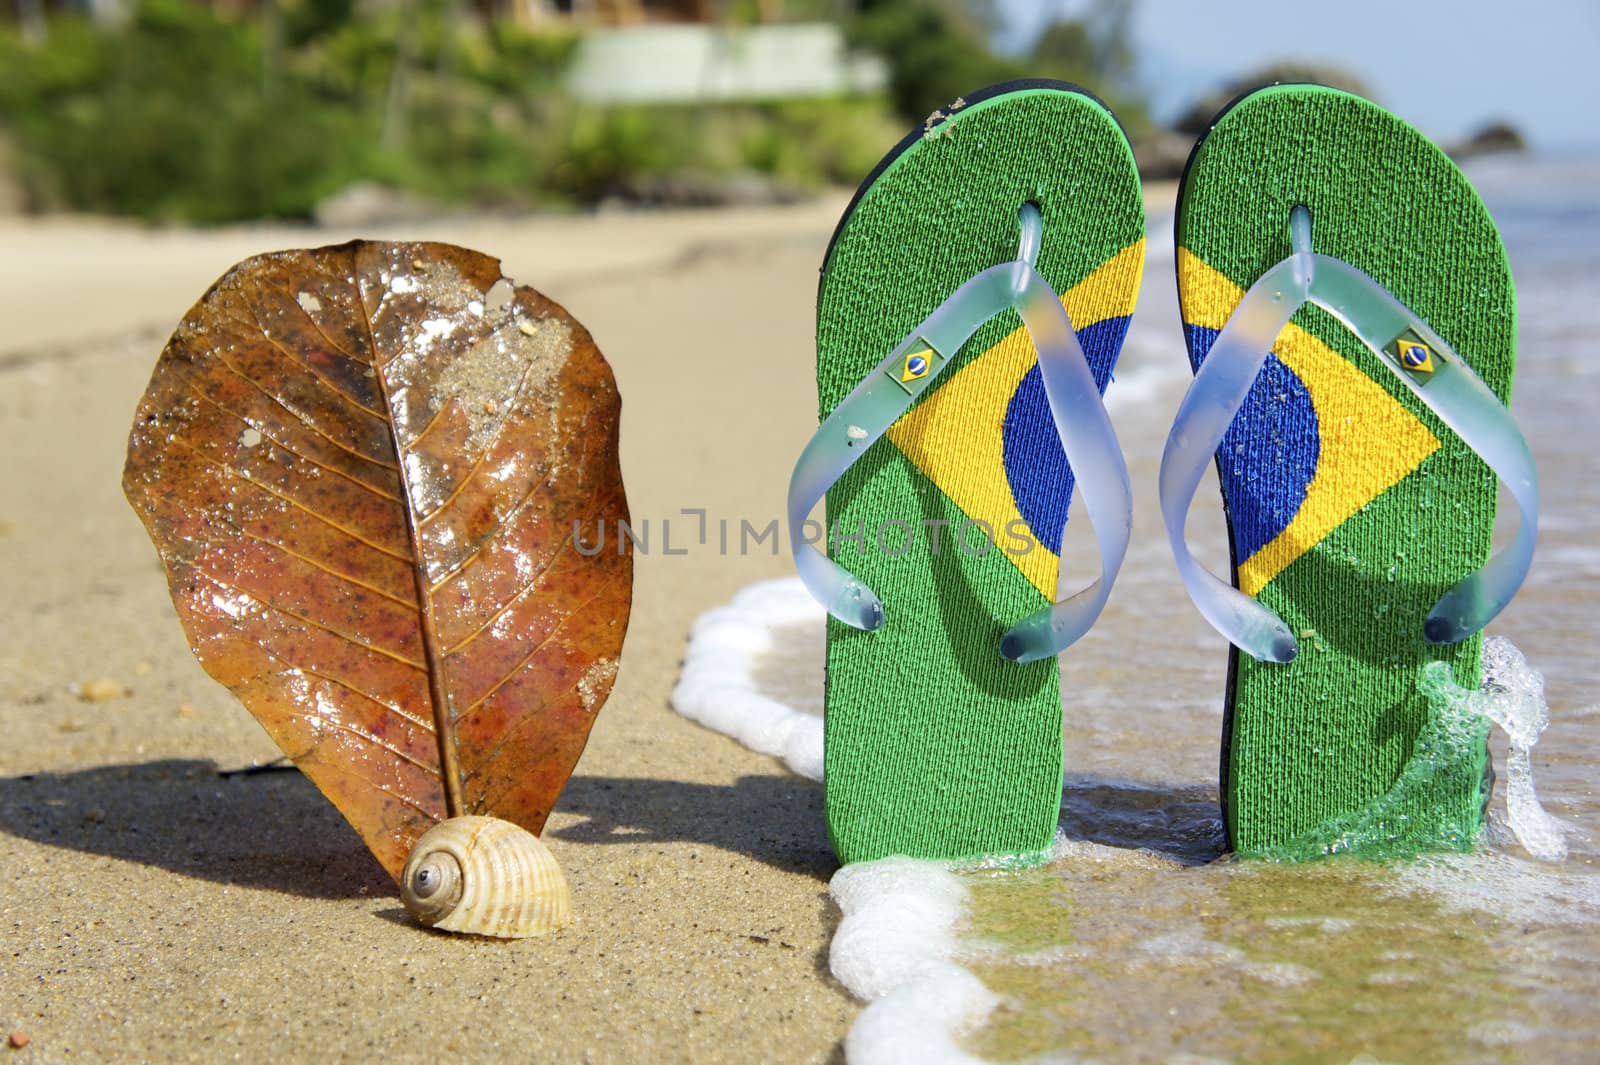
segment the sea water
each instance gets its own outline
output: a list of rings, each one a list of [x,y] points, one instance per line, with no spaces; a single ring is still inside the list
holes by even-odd
[[[892,859],[840,869],[830,886],[841,916],[829,954],[833,974],[867,1004],[845,1043],[850,1061],[1451,1062],[1600,1061],[1600,808],[1594,786],[1600,761],[1600,556],[1592,528],[1600,513],[1592,412],[1600,403],[1600,164],[1513,161],[1487,163],[1470,173],[1504,232],[1520,295],[1519,365],[1513,406],[1538,462],[1543,492],[1540,549],[1523,593],[1489,629],[1482,691],[1462,691],[1441,674],[1420,677],[1446,716],[1492,718],[1497,782],[1484,846],[1475,852],[1380,864],[1340,858],[1299,866],[1226,859],[1215,782],[1227,648],[1185,604],[1162,538],[1152,490],[1162,442],[1189,375],[1175,308],[1170,216],[1153,219],[1144,290],[1109,402],[1138,492],[1134,543],[1106,615],[1062,663],[1067,777],[1053,860],[1029,869]],[[794,580],[755,585],[697,625],[674,702],[680,711],[820,779],[823,615]],[[1198,506],[1189,531],[1198,556],[1225,573],[1225,534],[1219,515]],[[1071,580],[1075,544],[1070,524],[1064,566]]]

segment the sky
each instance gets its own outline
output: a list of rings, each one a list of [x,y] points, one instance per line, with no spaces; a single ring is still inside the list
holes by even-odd
[[[1237,75],[1275,60],[1294,59],[1337,64],[1362,78],[1384,105],[1436,139],[1452,139],[1472,132],[1491,119],[1509,119],[1541,153],[1600,154],[1600,0],[1192,0],[1131,0],[1135,5],[1132,35],[1140,59],[1139,78],[1159,120],[1171,119],[1192,100]],[[1008,50],[1023,50],[1045,24],[1083,12],[1087,0],[994,0],[1004,23],[998,44]]]

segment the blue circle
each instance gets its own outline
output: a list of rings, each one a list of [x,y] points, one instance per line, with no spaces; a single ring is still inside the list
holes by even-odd
[[[1310,393],[1299,377],[1273,354],[1269,354],[1218,450],[1218,468],[1231,526],[1235,560],[1246,560],[1279,535],[1290,523],[1304,502],[1321,454],[1320,428]],[[1185,324],[1192,361],[1202,363],[1218,333],[1213,330]]]
[[[1022,378],[1008,404],[1002,429],[1004,473],[1019,514],[1036,542],[1059,555],[1074,479],[1059,439],[1039,368],[1035,366]],[[1119,317],[1088,325],[1078,331],[1078,337],[1098,386],[1105,388],[1130,319]],[[1003,546],[1013,544],[1014,530],[996,530]]]
[[[1013,499],[1033,538],[1041,545],[1059,554],[1073,479],[1053,421],[1039,368],[1035,366],[1021,380],[1009,403],[1003,427],[1003,454],[1006,476]]]
[[[925,371],[927,367],[927,361],[922,355],[913,356],[908,360],[907,367],[908,372],[914,376],[921,376]]]

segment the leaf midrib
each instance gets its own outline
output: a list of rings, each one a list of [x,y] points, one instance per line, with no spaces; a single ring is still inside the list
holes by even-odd
[[[410,471],[402,457],[402,448],[386,372],[388,365],[377,348],[374,329],[374,309],[368,305],[359,264],[354,264],[351,272],[360,306],[373,371],[384,403],[385,427],[390,439],[401,484],[402,503],[410,546],[412,570],[420,613],[419,624],[439,758],[439,772],[444,794],[447,819],[464,815],[463,787],[449,697],[445,689],[442,659],[437,643],[437,630],[433,613],[433,600],[424,563]],[[360,257],[359,247],[352,255]]]

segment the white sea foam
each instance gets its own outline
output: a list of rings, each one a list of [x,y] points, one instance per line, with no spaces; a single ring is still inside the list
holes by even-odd
[[[999,1001],[976,976],[955,963],[956,928],[966,909],[967,887],[946,863],[896,857],[841,867],[829,886],[843,917],[830,946],[830,970],[852,993],[868,1003],[846,1038],[845,1049],[850,1062],[955,1065],[978,1062],[956,1045],[957,1034],[985,1018]],[[807,625],[822,627],[824,614],[796,578],[760,582],[741,591],[729,605],[705,613],[693,627],[682,673],[670,700],[677,711],[760,752],[780,757],[795,773],[820,781],[823,768],[822,717],[795,708],[761,690],[757,675],[765,657],[780,649],[775,641]]]
[[[829,889],[844,916],[830,946],[830,970],[851,992],[869,1003],[847,1036],[845,1047],[849,1061],[877,1063],[963,1063],[979,1061],[961,1050],[955,1040],[960,1031],[981,1021],[1000,1001],[977,977],[951,960],[956,948],[955,930],[966,909],[967,887],[945,863],[892,856],[878,861],[847,865],[833,876]]]
[[[859,1063],[929,1063],[933,1065],[963,1065],[980,1061],[959,1048],[957,1035],[982,1021],[1001,1001],[978,978],[953,960],[957,949],[956,929],[966,912],[968,888],[948,863],[897,856],[843,867],[833,877],[829,889],[843,916],[828,953],[831,971],[853,994],[869,1003],[845,1039],[846,1059]]]
[[[830,966],[838,978],[858,997],[874,1001],[951,957],[951,931],[964,910],[967,893],[964,883],[942,863],[901,856],[844,866],[833,877],[829,890],[844,916],[830,949]]]
[[[1425,892],[1453,910],[1515,915],[1521,922],[1600,925],[1600,876],[1533,864],[1508,853],[1432,856],[1400,868],[1399,884],[1403,890]],[[1532,857],[1551,863],[1566,858],[1565,826],[1540,806],[1532,780],[1531,751],[1549,721],[1542,674],[1530,667],[1522,653],[1504,637],[1489,637],[1484,641],[1482,690],[1471,694],[1457,689],[1468,708],[1489,718],[1508,735],[1509,751],[1504,769],[1505,808],[1503,824],[1493,817],[1490,829],[1500,829],[1498,843],[1518,842]]]
[[[823,734],[821,717],[798,710],[759,690],[755,673],[763,657],[778,649],[774,637],[787,627],[824,624],[825,612],[814,602],[796,577],[759,582],[745,588],[726,606],[704,613],[693,626],[680,679],[671,696],[671,704],[681,715],[731,737],[752,750],[782,758],[793,772],[813,780],[823,779]]]
[[[1002,1001],[963,965],[1001,952],[1009,963],[1072,964],[1072,948],[1051,948],[1034,959],[994,946],[957,937],[968,903],[968,881],[957,864],[897,857],[846,866],[834,875],[829,889],[843,916],[830,947],[829,968],[851,992],[868,1003],[845,1039],[846,1057],[858,1065],[885,1063],[980,1063],[957,1043],[961,1033],[980,1024]],[[805,703],[804,694],[773,690],[773,668],[809,630],[820,634],[824,615],[795,578],[750,585],[727,606],[708,612],[695,624],[672,704],[679,712],[760,752],[780,757],[797,773],[819,781],[823,773],[822,718],[790,703]],[[1600,876],[1559,870],[1506,853],[1479,853],[1402,862],[1391,891],[1425,893],[1449,909],[1516,915],[1525,921],[1600,924]],[[1542,679],[1508,641],[1491,639],[1485,643],[1485,688],[1475,693],[1452,687],[1446,693],[1459,710],[1493,718],[1512,740],[1512,757],[1505,776],[1510,821],[1528,852],[1553,859],[1561,827],[1539,807],[1532,788],[1529,752],[1547,722]],[[1193,928],[1151,936],[1125,962],[1133,966],[1201,963],[1277,987],[1296,987],[1317,981],[1318,973],[1295,964],[1259,962]],[[1145,851],[1066,839],[1058,834],[1051,860],[1079,865],[1179,866],[1174,860]],[[1341,919],[1282,917],[1317,923],[1326,934],[1345,930]]]
[[[1396,890],[1429,895],[1448,910],[1507,916],[1528,924],[1593,926],[1600,923],[1600,875],[1556,869],[1506,853],[1434,855],[1397,866]]]
[[[1543,809],[1535,793],[1530,753],[1550,721],[1545,695],[1543,674],[1531,668],[1520,651],[1504,637],[1489,637],[1484,644],[1485,689],[1491,693],[1483,711],[1505,731],[1511,743],[1506,763],[1506,798],[1508,825],[1519,842],[1535,857],[1558,862],[1566,857],[1565,827]]]
[[[1549,723],[1543,675],[1529,666],[1523,654],[1505,637],[1487,637],[1483,646],[1483,685],[1480,691],[1468,691],[1449,682],[1447,668],[1437,662],[1425,668],[1435,674],[1435,687],[1456,707],[1476,717],[1489,719],[1505,733],[1509,741],[1509,751],[1504,768],[1506,829],[1531,856],[1548,861],[1562,861],[1567,855],[1564,826],[1545,811],[1535,796],[1530,752]]]
[[[978,1024],[999,1002],[976,976],[954,964],[947,963],[929,969],[918,979],[908,983],[868,1005],[852,1027],[844,1042],[847,1061],[892,1065],[979,1065],[983,1060],[963,1052],[954,1041],[953,1032]]]

